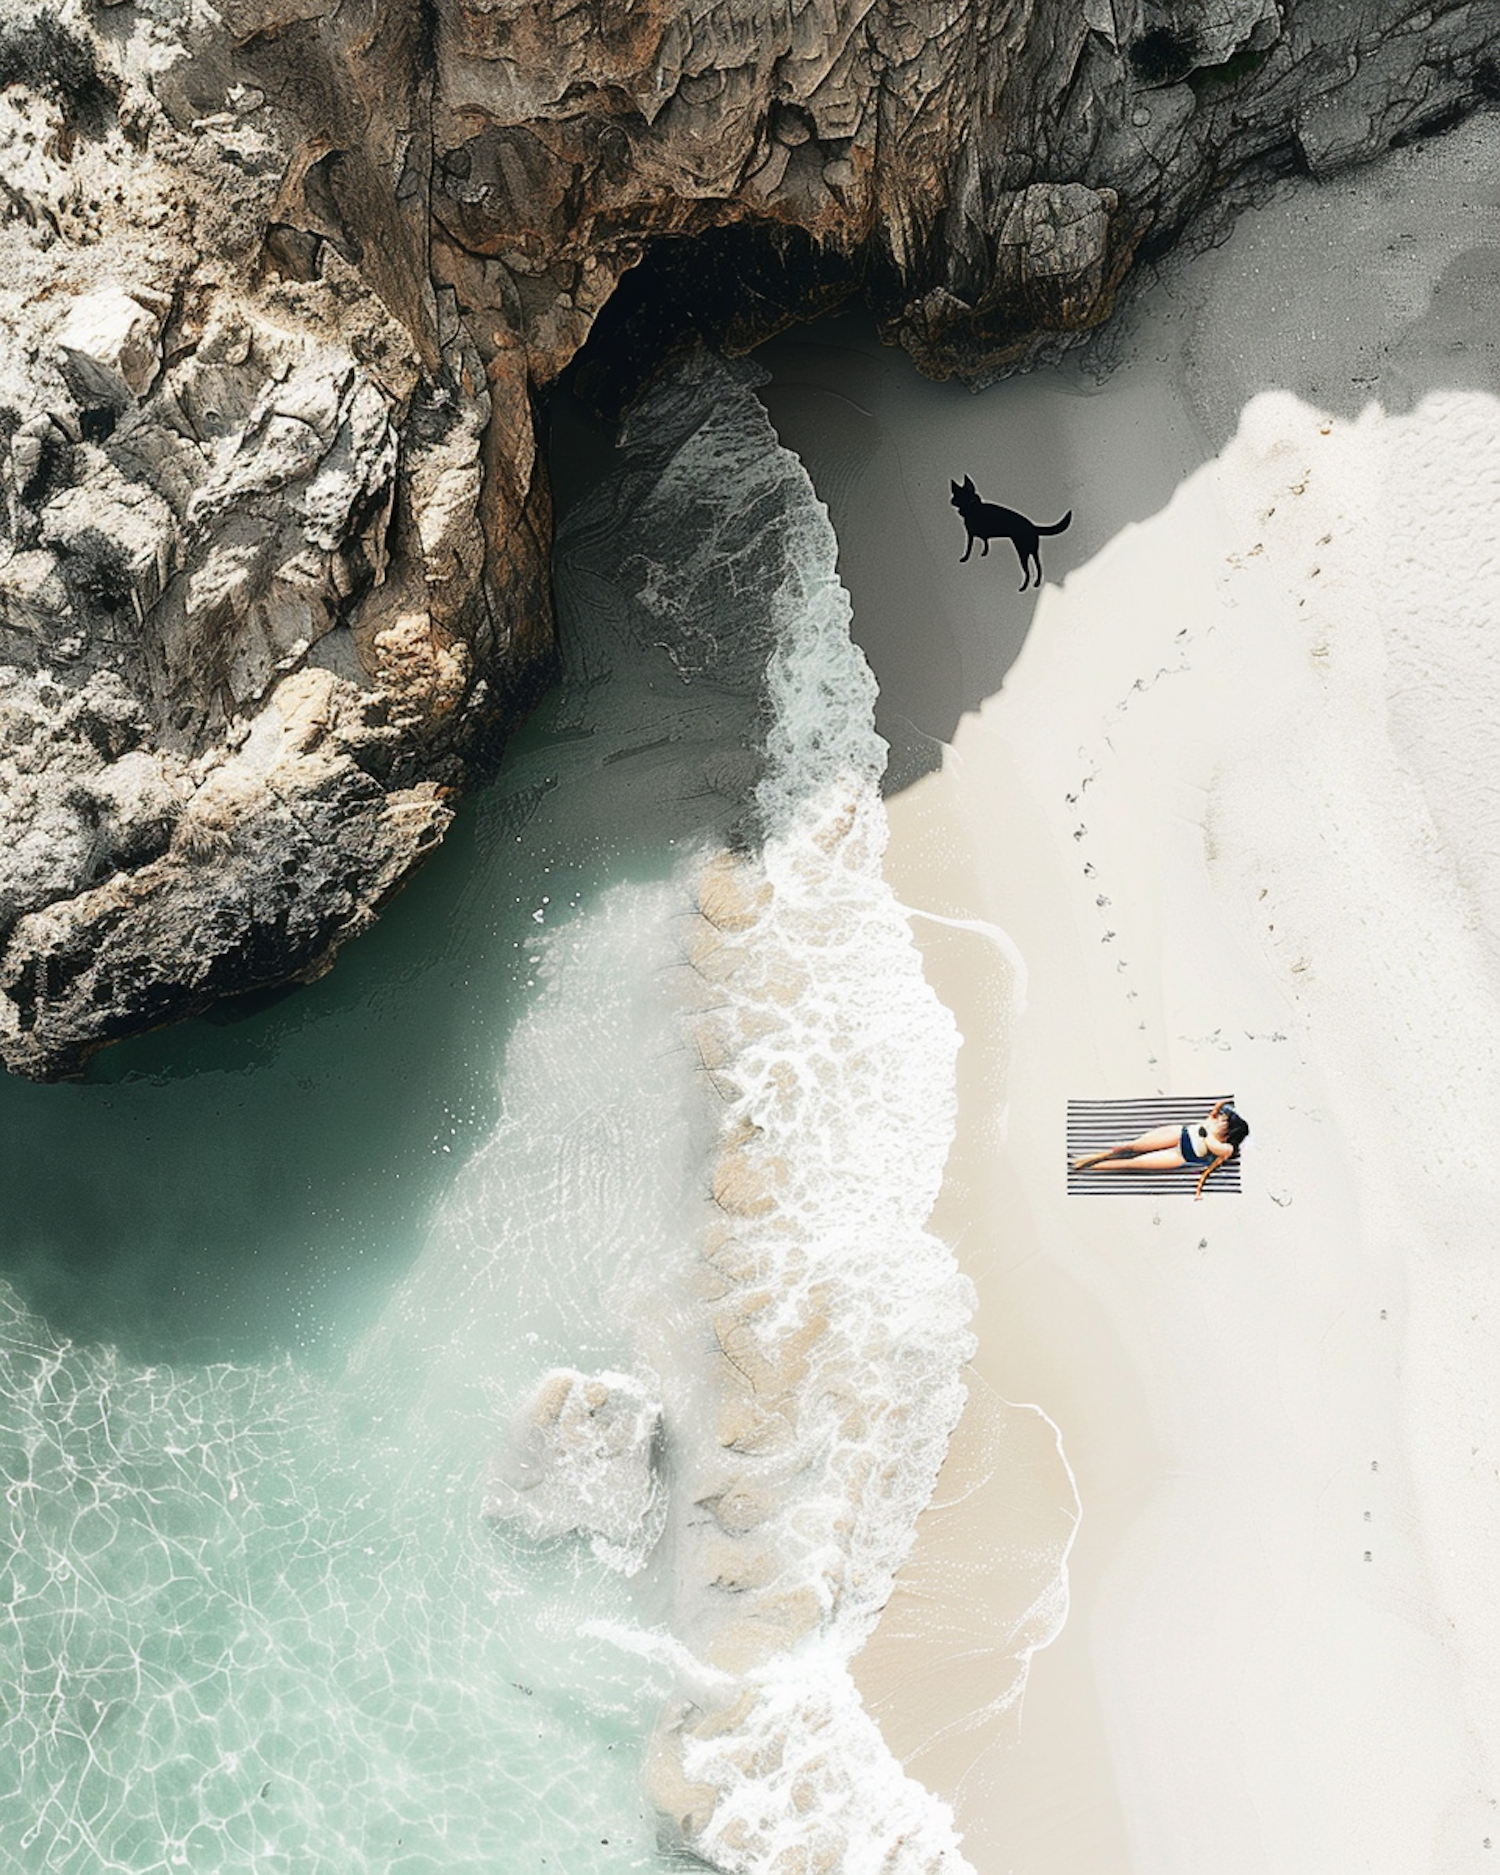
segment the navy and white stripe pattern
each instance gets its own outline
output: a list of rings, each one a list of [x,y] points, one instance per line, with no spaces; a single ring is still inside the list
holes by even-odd
[[[1069,1195],[1095,1196],[1193,1195],[1202,1164],[1161,1171],[1105,1171],[1095,1168],[1080,1172],[1073,1169],[1074,1159],[1118,1145],[1162,1126],[1189,1127],[1196,1150],[1198,1128],[1217,1099],[1224,1099],[1232,1105],[1232,1096],[1216,1094],[1130,1100],[1069,1100],[1067,1114],[1067,1188]],[[1238,1154],[1206,1180],[1204,1198],[1240,1191],[1241,1158]]]

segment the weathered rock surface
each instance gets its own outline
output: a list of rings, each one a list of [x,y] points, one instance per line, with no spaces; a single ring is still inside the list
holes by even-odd
[[[616,378],[626,378],[688,319],[733,349],[856,291],[924,371],[983,382],[1099,325],[1129,268],[1280,172],[1328,173],[1500,97],[1496,0],[1434,8],[1400,0],[812,0],[593,8],[555,0],[0,0],[0,1056],[31,1076],[75,1073],[102,1043],[204,1008],[217,997],[319,973],[443,832],[451,806],[544,681],[550,661],[549,504],[535,443],[534,400],[578,352],[608,303]]]
[[[546,520],[524,450],[502,444],[490,372],[450,291],[432,282],[424,257],[423,217],[397,209],[365,260],[307,205],[320,198],[305,127],[249,82],[251,24],[177,1],[42,13],[8,1],[0,10],[0,257],[0,1053],[11,1068],[44,1078],[78,1071],[101,1043],[203,1009],[220,997],[319,974],[443,833],[450,799],[535,693],[548,663]],[[431,80],[409,35],[379,70],[397,118]],[[374,159],[398,133],[388,121],[360,145]]]

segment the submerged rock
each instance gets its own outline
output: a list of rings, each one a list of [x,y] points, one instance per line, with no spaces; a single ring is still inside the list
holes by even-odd
[[[0,0],[0,825],[0,1053],[10,1068],[43,1078],[76,1072],[103,1043],[196,1012],[218,997],[317,975],[443,833],[450,795],[481,773],[550,672],[549,509],[533,406],[604,317],[594,391],[617,404],[678,334],[694,328],[734,350],[858,291],[924,371],[981,383],[1081,337],[1105,319],[1130,268],[1286,172],[1325,172],[1446,125],[1500,90],[1487,0],[1438,12],[1401,0],[1336,9],[1307,0],[1088,0],[1082,7],[831,4],[637,9],[628,19],[475,0],[399,0],[372,10],[329,0],[134,1],[129,7]],[[317,673],[320,752],[260,760],[283,736],[290,678]]]
[[[507,1449],[497,1461],[485,1488],[484,1514],[494,1521],[511,1523],[538,1541],[576,1534],[594,1538],[609,1558],[629,1570],[639,1566],[660,1534],[664,1497],[658,1462],[663,1410],[634,1378],[613,1372],[587,1375],[569,1368],[550,1372],[516,1423]]]

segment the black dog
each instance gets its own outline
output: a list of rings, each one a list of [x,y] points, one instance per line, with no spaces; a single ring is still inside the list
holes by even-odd
[[[1073,517],[1070,509],[1059,522],[1049,526],[1039,526],[1020,513],[985,501],[980,497],[970,477],[966,475],[962,485],[950,482],[952,503],[963,519],[969,537],[960,563],[968,561],[975,538],[983,541],[983,553],[987,556],[990,539],[998,537],[1010,538],[1015,546],[1024,576],[1022,592],[1030,586],[1034,567],[1037,587],[1041,585],[1043,576],[1039,553],[1040,536],[1058,534],[1068,528]]]

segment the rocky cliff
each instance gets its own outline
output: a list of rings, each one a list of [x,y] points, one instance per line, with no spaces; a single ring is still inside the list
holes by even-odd
[[[856,292],[924,371],[984,382],[1098,326],[1129,270],[1282,172],[1326,173],[1500,98],[1496,0],[1436,8],[1399,0],[711,0],[614,0],[43,0],[0,0],[0,1052],[11,1069],[43,1079],[77,1072],[101,1044],[202,1009],[221,996],[319,974],[442,835],[455,793],[480,773],[549,673],[549,510],[535,439],[538,402],[604,316],[600,394],[626,395],[634,371],[688,322],[734,349]]]

